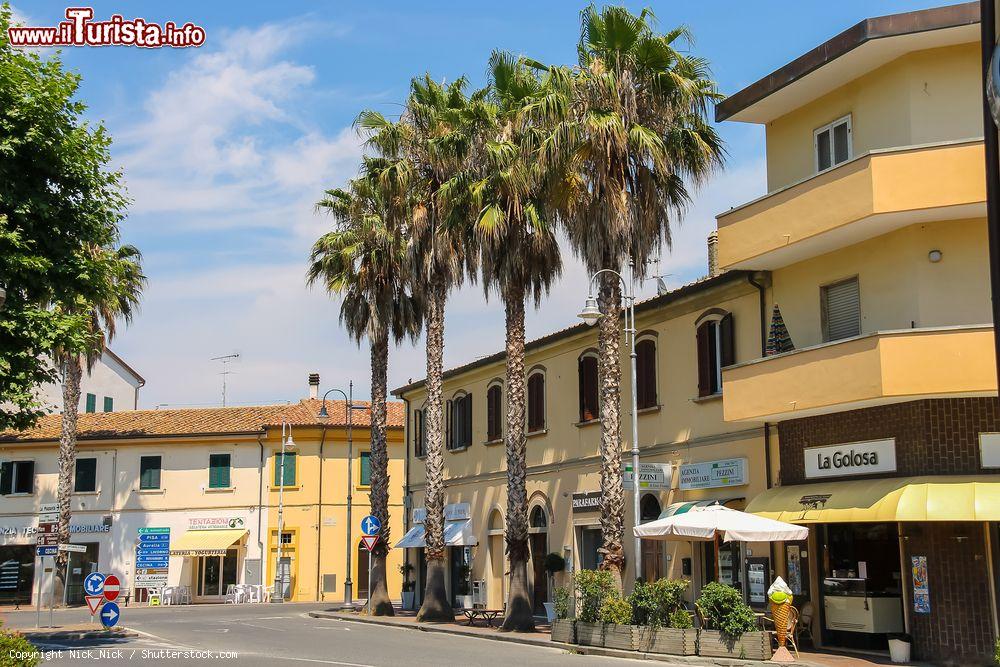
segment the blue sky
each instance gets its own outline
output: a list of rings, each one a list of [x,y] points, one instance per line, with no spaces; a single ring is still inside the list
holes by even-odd
[[[114,160],[123,170],[134,203],[123,230],[125,239],[141,248],[150,282],[139,316],[112,346],[147,379],[141,406],[217,404],[221,397],[220,367],[209,358],[238,351],[242,355],[229,378],[229,403],[283,402],[304,396],[308,372],[320,371],[324,388],[355,382],[357,396],[369,392],[368,355],[349,341],[337,324],[337,302],[304,284],[305,259],[312,241],[330,226],[312,207],[325,188],[338,186],[354,174],[361,148],[349,125],[359,110],[368,107],[397,114],[411,76],[425,72],[448,80],[464,74],[479,86],[490,51],[497,47],[554,63],[574,62],[580,1],[432,2],[94,2],[95,20],[117,13],[158,23],[191,21],[207,29],[206,45],[196,49],[68,48],[61,54],[65,64],[84,75],[80,96],[90,107],[89,118],[105,122],[115,139]],[[696,36],[692,51],[709,59],[721,90],[731,94],[863,18],[935,6],[935,2],[848,0],[832,3],[792,1],[712,2],[626,2],[633,10],[650,5],[664,28],[686,23]],[[714,227],[714,214],[765,193],[763,131],[758,127],[725,122],[719,129],[729,149],[727,168],[702,189],[676,231],[673,251],[662,256],[658,271],[674,286],[705,274],[704,238]],[[446,319],[446,366],[453,366],[496,351],[503,343],[503,316],[497,303],[485,303],[478,287],[466,287],[452,296]],[[539,312],[528,316],[528,336],[535,337],[571,324],[586,294],[584,270],[568,255],[563,277]],[[390,387],[424,376],[422,342],[393,350],[390,361]],[[14,1],[15,14],[29,25],[53,25],[63,18],[66,2]]]

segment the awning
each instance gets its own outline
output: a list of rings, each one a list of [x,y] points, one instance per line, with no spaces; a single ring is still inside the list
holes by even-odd
[[[710,541],[720,537],[725,541],[758,542],[792,541],[805,539],[808,535],[808,528],[732,509],[719,504],[712,504],[633,527],[634,536],[646,539],[663,540],[678,539],[692,541]]]
[[[170,554],[182,556],[200,556],[225,555],[227,550],[241,541],[248,531],[240,529],[224,529],[222,530],[189,530],[183,533],[176,541],[171,543]]]
[[[473,546],[479,543],[472,530],[472,521],[468,519],[456,521],[449,521],[445,522],[444,535],[445,545],[450,547],[459,546]],[[395,546],[395,548],[426,548],[426,534],[423,524],[417,524],[409,530]]]
[[[694,510],[716,505],[724,505],[735,500],[741,500],[741,498],[728,498],[720,500],[718,499],[708,500],[677,502],[669,505],[661,512],[657,519],[662,519],[681,514]]]
[[[967,521],[1000,521],[1000,477],[978,476],[922,476],[884,479],[828,482],[777,487],[760,494],[750,502],[747,511],[765,517],[792,523]]]

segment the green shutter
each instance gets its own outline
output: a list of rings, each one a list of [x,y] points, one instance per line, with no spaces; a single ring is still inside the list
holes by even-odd
[[[96,472],[97,460],[93,458],[88,458],[84,459],[77,459],[75,463],[74,488],[74,492],[92,492],[96,491]]]
[[[161,465],[161,456],[143,456],[140,460],[140,490],[160,489]]]
[[[231,454],[211,454],[209,465],[209,488],[230,488],[230,478]]]
[[[284,486],[295,486],[296,480],[295,467],[296,469],[296,453],[292,452],[285,452],[284,477]],[[281,480],[282,454],[278,452],[275,459],[274,478],[274,486],[281,486]]]
[[[370,486],[371,482],[371,461],[370,452],[360,452],[360,484],[363,486]]]
[[[85,413],[92,413],[96,412],[96,394],[87,393],[86,396],[86,400]]]
[[[113,397],[104,397],[103,402],[103,412],[113,412]]]

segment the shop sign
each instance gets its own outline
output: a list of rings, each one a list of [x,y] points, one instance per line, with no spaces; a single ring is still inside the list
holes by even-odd
[[[244,519],[239,517],[209,517],[205,518],[189,518],[189,530],[209,530],[232,529],[239,529],[244,528],[245,524]]]
[[[681,465],[679,487],[684,490],[729,487],[747,484],[747,458],[742,458],[728,459],[686,464]]]
[[[858,475],[864,475],[896,471],[895,438],[808,448],[804,449],[805,469],[805,478],[813,478]]]
[[[572,497],[572,507],[573,513],[581,513],[598,512],[601,508],[601,491],[589,492],[574,493]]]
[[[445,520],[450,521],[466,520],[471,518],[471,503],[454,503],[445,505],[443,512]],[[415,524],[423,524],[426,520],[427,512],[425,507],[421,507],[412,509],[412,519]]]
[[[639,484],[641,490],[670,490],[672,486],[672,466],[668,463],[639,463]],[[632,463],[628,462],[624,465],[623,480],[624,490],[634,490]]]
[[[981,465],[982,468],[1000,468],[1000,433],[979,433]]]
[[[35,535],[40,532],[39,528],[35,526],[20,526],[0,525],[0,536],[5,537],[18,537],[27,538]],[[93,525],[70,525],[70,533],[78,534],[83,533],[109,533],[112,526],[103,524],[97,524]]]

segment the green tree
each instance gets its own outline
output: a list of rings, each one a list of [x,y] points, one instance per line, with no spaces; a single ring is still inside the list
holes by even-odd
[[[724,145],[706,119],[708,106],[719,97],[705,60],[682,52],[674,45],[691,37],[685,27],[658,34],[649,8],[636,15],[622,7],[589,8],[581,12],[581,34],[578,47],[579,61],[575,68],[553,68],[549,74],[560,103],[548,105],[556,121],[541,154],[556,177],[552,201],[574,249],[591,273],[604,269],[620,271],[631,262],[636,280],[645,278],[648,261],[670,242],[671,227],[690,201],[688,186],[699,183],[723,163]],[[621,287],[618,277],[606,272],[599,277],[598,303],[603,316],[599,322],[600,440],[604,568],[614,572],[620,589],[624,560],[624,495],[621,464],[620,381]]]
[[[406,195],[394,187],[386,172],[395,166],[389,160],[368,158],[364,162],[365,177],[351,181],[347,189],[329,190],[317,206],[332,215],[337,224],[335,230],[320,237],[313,245],[307,277],[310,284],[319,282],[331,293],[341,297],[340,321],[359,344],[364,337],[369,340],[371,371],[371,469],[370,496],[371,514],[380,519],[383,527],[374,555],[369,612],[378,616],[394,614],[386,583],[386,558],[389,541],[389,482],[386,425],[387,377],[390,336],[397,344],[407,337],[415,340],[422,326],[421,303],[410,287],[406,243]]]

